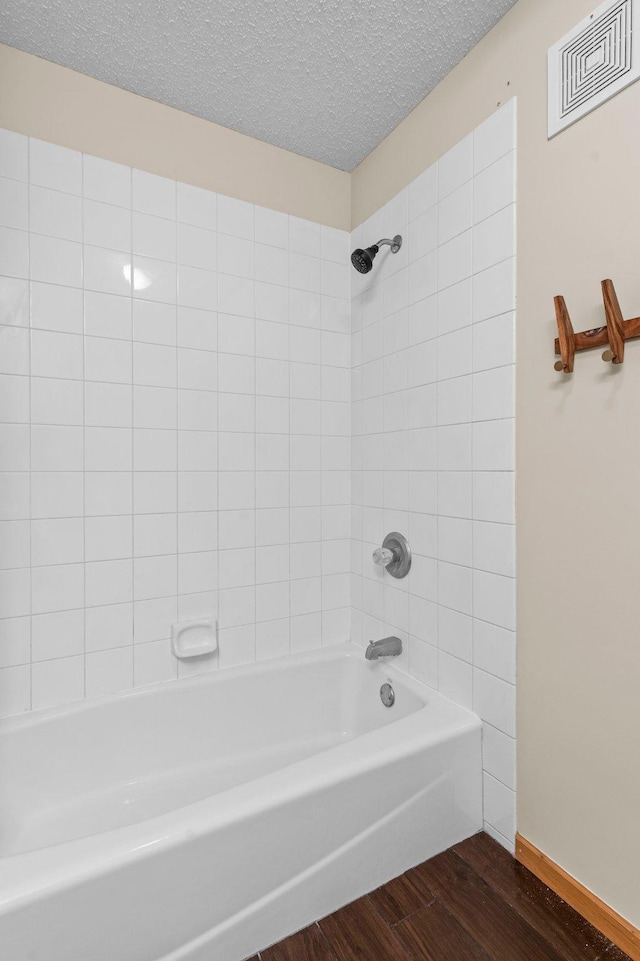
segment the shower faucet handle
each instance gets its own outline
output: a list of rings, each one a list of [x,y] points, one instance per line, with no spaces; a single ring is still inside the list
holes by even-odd
[[[374,563],[385,568],[388,574],[396,578],[403,578],[408,574],[411,566],[411,550],[406,538],[401,533],[393,532],[386,535],[381,547],[375,548],[372,554]]]
[[[395,556],[393,551],[384,547],[378,547],[373,552],[373,559],[375,564],[381,566],[385,567],[393,561]]]

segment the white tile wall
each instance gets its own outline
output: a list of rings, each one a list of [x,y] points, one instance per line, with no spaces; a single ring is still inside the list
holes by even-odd
[[[348,234],[6,131],[0,133],[0,716],[37,708],[346,639],[349,631],[350,359]],[[178,665],[169,650],[171,622],[213,614],[219,619],[220,655]]]
[[[397,256],[383,248],[370,275],[361,278],[349,268],[347,233],[0,130],[0,716],[344,640],[399,634],[406,645],[400,666],[477,712],[483,720],[485,821],[487,830],[508,846],[513,843],[515,772],[514,500],[515,105],[507,104],[353,233],[352,247],[400,232],[405,240]],[[168,642],[171,621],[213,614],[219,619],[220,655],[177,665]],[[393,528],[407,533],[415,553],[408,579],[396,582],[371,563],[371,552]]]
[[[370,274],[352,277],[353,516],[352,569],[352,636],[361,642],[393,633],[404,639],[403,668],[476,712],[483,721],[485,827],[501,842],[512,847],[515,828],[515,534],[514,521],[515,101],[509,102],[353,233],[352,246],[366,247],[382,236],[403,235],[403,247],[396,256],[383,247]],[[372,564],[371,553],[391,529],[407,534],[414,553],[412,571],[399,582]]]

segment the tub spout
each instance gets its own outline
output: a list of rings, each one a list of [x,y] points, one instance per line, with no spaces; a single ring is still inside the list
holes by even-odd
[[[402,654],[402,642],[400,638],[394,636],[390,636],[377,641],[370,641],[365,653],[366,660],[376,660],[381,657],[396,656]]]

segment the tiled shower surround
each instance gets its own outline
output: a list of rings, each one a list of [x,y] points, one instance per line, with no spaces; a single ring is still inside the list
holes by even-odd
[[[352,637],[362,641],[395,633],[404,640],[403,668],[474,711],[483,719],[485,816],[487,829],[499,840],[512,842],[514,833],[515,675],[514,398],[515,156],[515,101],[508,103],[354,232],[352,245],[364,247],[400,232],[405,240],[397,255],[382,247],[370,274],[352,277],[352,460],[353,474]],[[406,579],[397,580],[372,563],[371,553],[389,531],[405,533],[413,550],[413,566]]]
[[[483,720],[485,817],[487,830],[509,847],[514,839],[515,723],[514,437],[515,104],[507,104],[353,233],[349,234],[6,132],[0,132],[0,470],[0,714],[10,714],[352,638],[359,643],[394,633],[405,643],[400,666],[479,714]],[[219,654],[178,664],[170,652],[171,622],[213,615],[218,618]],[[405,580],[395,580],[372,563],[371,552],[394,529],[407,535],[413,550],[413,568]],[[398,233],[404,238],[398,255],[382,247],[371,273],[361,277],[349,266],[349,250]]]
[[[89,697],[200,670],[233,665],[346,639],[349,629],[349,234],[8,132],[0,132],[0,568],[0,713],[9,714]],[[171,623],[211,615],[218,616],[219,655],[178,664],[169,650]]]

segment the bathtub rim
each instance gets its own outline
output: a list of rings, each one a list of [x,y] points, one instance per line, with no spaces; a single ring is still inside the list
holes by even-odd
[[[427,692],[430,697],[447,701],[462,711],[473,712],[457,704],[426,683],[408,674],[389,658],[373,662],[365,660],[364,649],[349,640],[310,650],[284,654],[277,657],[246,663],[232,667],[205,671],[189,677],[175,678],[132,687],[112,693],[70,702],[46,708],[28,711],[0,718],[0,737],[15,730],[28,728],[64,716],[71,716],[91,712],[93,708],[128,700],[144,700],[165,691],[185,692],[243,676],[276,673],[285,665],[289,667],[319,662],[346,659],[363,662],[365,666],[382,668],[398,678],[401,683],[419,697],[424,698]]]

